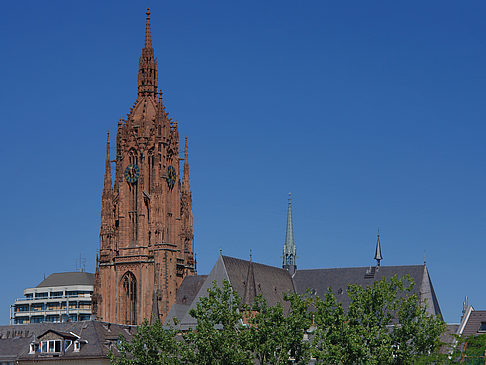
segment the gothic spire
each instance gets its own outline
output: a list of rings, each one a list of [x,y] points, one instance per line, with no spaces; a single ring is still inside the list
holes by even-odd
[[[110,149],[109,133],[107,133],[106,156],[105,168],[104,183],[102,194],[101,224],[100,229],[101,248],[104,249],[111,248],[113,233],[114,226],[113,205],[113,193],[111,172]]]
[[[296,245],[294,239],[293,227],[292,218],[291,197],[291,193],[289,193],[288,204],[287,225],[286,232],[286,236],[285,243],[283,249],[283,268],[287,269],[292,274],[296,271]]]
[[[187,136],[185,139],[184,160],[183,181],[182,189],[184,193],[190,193],[190,183],[189,170],[188,153],[188,149]]]
[[[377,265],[378,267],[380,266],[380,262],[383,258],[381,252],[380,235],[378,230],[377,241],[376,246],[375,255],[374,259],[377,261]]]
[[[108,194],[111,196],[112,194],[112,184],[111,169],[110,154],[110,150],[109,131],[107,134],[106,151],[105,172],[104,178],[103,197]]]
[[[158,88],[157,63],[154,57],[154,51],[152,47],[151,39],[150,18],[150,12],[148,8],[146,14],[147,15],[146,22],[145,40],[144,47],[142,50],[142,56],[139,61],[138,88],[138,97],[145,96],[152,96],[156,99],[159,91]]]
[[[150,11],[148,7],[147,9],[146,16],[147,14],[146,22],[145,41],[145,48],[152,48],[151,39],[150,19]]]

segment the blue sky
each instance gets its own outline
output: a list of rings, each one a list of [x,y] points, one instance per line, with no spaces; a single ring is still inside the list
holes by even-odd
[[[94,271],[98,237],[104,164],[106,131],[115,136],[117,120],[125,116],[136,97],[137,67],[143,44],[146,6],[152,10],[152,39],[159,65],[159,82],[168,112],[179,122],[181,137],[188,136],[198,273],[208,273],[222,248],[224,254],[247,259],[251,247],[255,261],[279,266],[285,234],[287,194],[293,192],[293,216],[299,268],[371,266],[379,226],[385,265],[423,264],[425,251],[428,268],[446,321],[458,322],[465,294],[477,309],[486,309],[486,293],[484,289],[486,238],[486,138],[486,3],[479,1],[341,1],[277,1],[91,2],[39,1],[3,2],[0,17],[0,99],[2,134],[0,149],[3,177],[0,181],[2,233],[0,323],[9,323],[9,305],[28,287],[36,286],[46,274],[74,270],[80,254],[87,259],[86,270]]]

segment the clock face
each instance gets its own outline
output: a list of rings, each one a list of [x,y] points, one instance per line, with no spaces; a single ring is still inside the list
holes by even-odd
[[[140,175],[140,171],[138,165],[134,164],[129,164],[125,170],[124,174],[125,178],[128,183],[135,183],[138,179]]]
[[[168,169],[167,182],[170,190],[172,190],[173,187],[176,181],[176,171],[174,167],[173,166],[169,166]]]

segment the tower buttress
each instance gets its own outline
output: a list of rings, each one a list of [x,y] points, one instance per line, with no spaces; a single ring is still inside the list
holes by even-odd
[[[291,275],[293,275],[297,269],[296,260],[297,255],[296,254],[296,245],[294,239],[293,227],[292,218],[291,197],[291,193],[289,193],[288,204],[287,226],[286,231],[286,236],[285,243],[283,249],[283,263],[282,267],[288,270]]]

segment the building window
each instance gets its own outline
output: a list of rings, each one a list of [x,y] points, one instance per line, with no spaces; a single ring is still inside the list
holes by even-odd
[[[46,341],[42,341],[41,344],[41,353],[56,353],[61,352],[61,340],[48,340]]]
[[[31,307],[31,311],[43,311],[44,309],[44,304],[42,303],[38,304],[32,304]]]
[[[80,343],[79,341],[75,341],[74,344],[74,352],[79,352],[80,350]]]
[[[29,354],[33,354],[37,352],[38,350],[39,352],[39,344],[35,343],[31,343],[30,345],[30,349]]]
[[[46,322],[53,322],[57,323],[60,322],[60,316],[58,315],[50,315],[46,316]]]
[[[90,310],[91,308],[91,302],[87,301],[88,302],[79,302],[79,307],[77,308],[81,309],[85,309]]]
[[[136,319],[137,289],[137,285],[135,276],[132,272],[128,271],[123,277],[121,281],[121,291],[122,295],[121,300],[121,308],[122,320],[127,324],[136,324]]]
[[[29,323],[29,317],[17,317],[16,319],[15,317],[14,323],[17,324],[24,324]]]
[[[40,323],[44,322],[44,317],[42,316],[32,316],[30,320],[30,323]]]
[[[29,310],[29,305],[27,304],[23,304],[25,305],[19,305],[15,306],[15,312],[28,312]]]
[[[79,321],[87,321],[91,319],[91,315],[87,314],[80,314],[79,317]]]
[[[480,329],[479,327],[479,332],[486,332],[486,322],[481,322]]]

